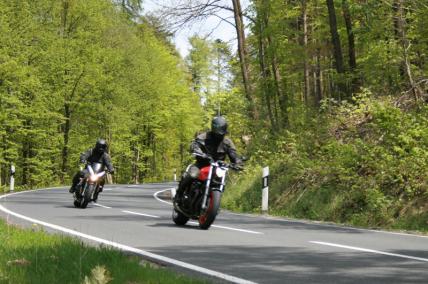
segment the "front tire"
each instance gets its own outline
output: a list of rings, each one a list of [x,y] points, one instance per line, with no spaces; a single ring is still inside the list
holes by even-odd
[[[80,207],[80,203],[76,200],[75,199],[74,203],[73,203],[75,208],[79,208]]]
[[[89,202],[90,202],[92,198],[92,194],[94,190],[94,185],[88,185],[85,191],[84,195],[82,199],[81,208],[84,209],[86,208]]]
[[[208,206],[206,209],[199,218],[199,226],[201,229],[206,230],[211,226],[215,219],[217,215],[219,208],[220,208],[221,194],[219,191],[211,191],[211,192],[208,197]]]
[[[188,222],[189,218],[182,213],[178,211],[175,208],[173,209],[172,218],[175,224],[179,226],[183,226]]]

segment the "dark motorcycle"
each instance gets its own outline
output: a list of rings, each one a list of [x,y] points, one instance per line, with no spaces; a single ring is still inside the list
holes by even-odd
[[[103,169],[102,164],[98,163],[93,163],[92,165],[88,164],[86,168],[89,172],[89,174],[83,178],[79,184],[77,189],[74,194],[74,206],[77,208],[81,208],[83,209],[87,207],[88,203],[92,201],[96,202],[98,198],[98,195],[100,191],[100,185],[104,175],[107,173]]]
[[[235,165],[226,163],[222,161],[214,161],[211,159],[209,165],[200,169],[199,176],[184,191],[180,198],[174,197],[173,202],[174,209],[173,210],[172,218],[175,223],[176,224],[181,226],[186,224],[189,219],[198,220],[200,229],[208,229],[214,221],[218,213],[220,206],[221,196],[224,191],[226,178],[229,169],[240,170],[240,168]],[[194,154],[194,155],[209,158],[198,154]]]

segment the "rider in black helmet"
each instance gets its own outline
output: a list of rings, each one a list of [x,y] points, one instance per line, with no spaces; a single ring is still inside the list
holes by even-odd
[[[95,163],[99,163],[103,165],[103,167],[107,167],[108,172],[112,174],[114,173],[114,168],[112,164],[111,158],[107,152],[108,147],[107,142],[103,139],[98,139],[96,142],[95,147],[81,154],[80,159],[80,163],[88,163],[90,164]],[[77,188],[77,186],[82,178],[89,174],[88,170],[84,168],[84,170],[77,172],[72,181],[72,185],[69,191],[70,193],[74,193]],[[104,179],[101,183],[100,192],[104,184]]]
[[[211,158],[216,161],[224,161],[227,155],[231,162],[237,165],[242,165],[242,161],[237,154],[236,149],[232,141],[226,137],[228,125],[226,119],[222,116],[217,116],[212,119],[211,126],[211,131],[203,133],[197,136],[195,140],[192,141],[190,149],[192,153],[197,153],[196,160],[197,160],[195,164],[189,166],[183,175],[179,184],[177,192],[178,196],[181,196],[185,189],[191,182],[192,180],[197,178],[199,174],[199,169],[209,164]]]

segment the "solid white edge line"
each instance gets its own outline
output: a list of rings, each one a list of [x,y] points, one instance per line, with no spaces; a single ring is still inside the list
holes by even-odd
[[[211,227],[214,227],[222,229],[237,231],[242,232],[254,234],[259,234],[264,235],[264,233],[255,231],[248,230],[235,228],[223,226],[215,225],[211,225]],[[153,196],[159,201],[170,205],[174,205],[170,202],[168,202],[161,199],[157,196],[159,193],[167,191],[172,189],[167,189],[156,192]],[[199,224],[196,222],[188,222],[194,224]]]
[[[28,217],[14,212],[0,205],[0,210],[8,214],[35,224],[37,224],[59,231],[75,236],[93,241],[113,247],[123,251],[127,251],[135,253],[139,255],[147,257],[151,259],[171,264],[191,270],[196,271],[200,273],[212,276],[229,281],[234,283],[243,284],[255,284],[257,283],[243,279],[226,274],[215,271],[177,260],[152,253],[132,247],[107,240],[86,234],[63,227]],[[44,190],[48,189],[41,189],[39,190],[26,191],[8,194],[0,196],[0,200],[12,195],[20,194],[26,192],[30,192]]]
[[[359,251],[372,253],[384,255],[397,257],[415,260],[426,262],[428,262],[428,259],[424,258],[417,257],[399,254],[391,253],[375,250],[357,247],[350,246],[337,244],[325,242],[315,241],[310,241],[310,243],[311,243],[328,246],[336,247]]]
[[[135,212],[124,210],[121,211],[124,213],[126,213],[136,215],[149,217],[154,218],[161,218],[158,216],[152,215],[141,213]]]

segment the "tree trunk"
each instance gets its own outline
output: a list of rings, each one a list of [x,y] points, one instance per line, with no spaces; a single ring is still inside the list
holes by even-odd
[[[140,158],[140,153],[138,148],[137,145],[134,145],[134,156],[133,173],[133,178],[134,184],[139,184],[139,170],[138,165]]]
[[[156,138],[154,133],[153,132],[151,137],[152,139],[152,149],[153,153],[152,162],[152,174],[155,178],[157,174],[157,161],[156,154],[157,150],[156,143]]]
[[[280,72],[278,61],[276,55],[275,48],[271,34],[268,33],[266,36],[267,44],[266,48],[270,49],[270,63],[272,70],[273,77],[276,94],[279,101],[280,108],[281,114],[281,124],[277,119],[278,127],[284,127],[288,126],[288,99],[282,87],[282,78]],[[270,2],[266,0],[263,0],[262,12],[263,26],[265,28],[269,27]]]
[[[3,146],[1,150],[2,151],[1,154],[2,154],[1,157],[2,158],[0,161],[0,189],[2,186],[4,181],[4,184],[6,184],[5,169],[4,171],[5,165],[5,159],[4,155],[6,154],[5,147],[6,147],[5,142],[6,144],[5,138],[5,134],[1,139],[3,143],[2,147]]]
[[[403,55],[403,61],[402,65],[405,73],[407,77],[413,95],[415,100],[417,101],[421,98],[422,91],[416,84],[413,78],[409,56],[409,51],[411,44],[407,37],[406,25],[406,21],[404,13],[404,8],[403,8],[405,0],[395,0],[393,4],[393,9],[395,13],[396,20],[395,25],[396,31],[396,35],[401,46]]]
[[[266,49],[264,44],[263,33],[264,29],[262,21],[259,21],[259,32],[258,36],[259,52],[259,61],[261,72],[262,78],[262,82],[263,96],[267,107],[268,115],[271,125],[273,132],[277,132],[277,126],[272,109],[271,95],[272,91],[270,80],[270,72],[269,68],[267,68],[265,59],[266,53]]]
[[[336,13],[334,5],[334,0],[326,0],[327,5],[328,9],[330,29],[332,40],[333,47],[334,51],[333,53],[334,57],[334,65],[336,70],[339,75],[345,74],[345,69],[343,61],[343,55],[341,46],[340,37],[338,31],[337,24]],[[345,79],[344,76],[340,76],[337,80],[337,86],[336,90],[338,91],[338,96],[336,96],[340,101],[344,97],[349,97],[349,89],[345,83]]]
[[[401,42],[402,38],[403,23],[404,22],[400,21],[400,17],[401,11],[398,11],[402,8],[401,5],[401,1],[399,0],[394,0],[392,7],[393,13],[393,18],[394,32],[395,40],[401,44],[402,45],[403,43]],[[404,61],[402,61],[399,67],[400,72],[400,76],[401,76],[404,81],[405,79],[406,73],[405,69],[405,65]]]
[[[27,120],[24,122],[25,136],[23,139],[22,150],[23,165],[22,172],[22,184],[24,185],[28,185],[30,181],[30,168],[31,148],[31,143],[30,138],[28,133],[31,128],[31,121]]]
[[[350,10],[349,9],[349,5],[347,1],[348,0],[342,0],[342,7],[347,33],[348,41],[349,63],[350,68],[352,72],[356,72],[355,71],[357,67],[356,59],[355,44],[355,37],[353,32],[353,28]]]
[[[279,68],[277,61],[277,59],[275,54],[273,51],[272,55],[271,60],[272,69],[274,77],[275,86],[281,110],[282,123],[281,123],[283,128],[284,127],[288,126],[289,122],[288,117],[288,99],[285,93],[282,88],[281,83],[282,81]],[[270,46],[272,46],[271,43],[271,38],[272,37],[268,36],[268,41]]]
[[[64,117],[65,121],[63,131],[63,143],[64,141],[62,152],[62,165],[61,169],[62,171],[61,178],[61,182],[65,183],[65,177],[67,173],[68,169],[68,157],[69,139],[69,135],[71,128],[71,112],[70,107],[68,102],[64,102]]]
[[[305,55],[304,58],[304,98],[306,106],[310,105],[309,104],[309,99],[311,90],[310,85],[310,73],[308,59],[308,23],[307,4],[307,0],[302,0],[302,17],[303,39],[303,46]]]
[[[316,60],[315,79],[315,104],[318,108],[321,106],[322,94],[322,82],[321,63],[321,49],[319,48],[317,48],[316,53]]]
[[[334,0],[326,0],[328,9],[329,19],[330,29],[334,51],[335,65],[336,69],[339,74],[343,74],[345,70],[344,67],[343,60],[343,56],[341,46],[340,38],[338,33],[337,24],[336,13],[334,5]]]
[[[342,0],[342,7],[347,33],[348,43],[349,63],[350,69],[352,73],[352,89],[354,92],[358,90],[358,88],[361,83],[361,81],[356,72],[357,66],[356,58],[355,41],[355,36],[354,36],[352,20],[348,2],[346,1],[348,0]]]
[[[246,42],[242,11],[240,0],[232,0],[234,12],[235,26],[237,34],[238,44],[238,51],[240,62],[240,64],[243,80],[245,95],[248,101],[249,105],[249,111],[251,119],[258,119],[258,113],[253,95],[250,79],[250,75],[249,64],[247,60],[247,53]]]
[[[69,4],[69,0],[63,0],[62,3],[61,23],[61,27],[60,34],[62,38],[65,38],[66,36],[66,31],[68,16]]]

